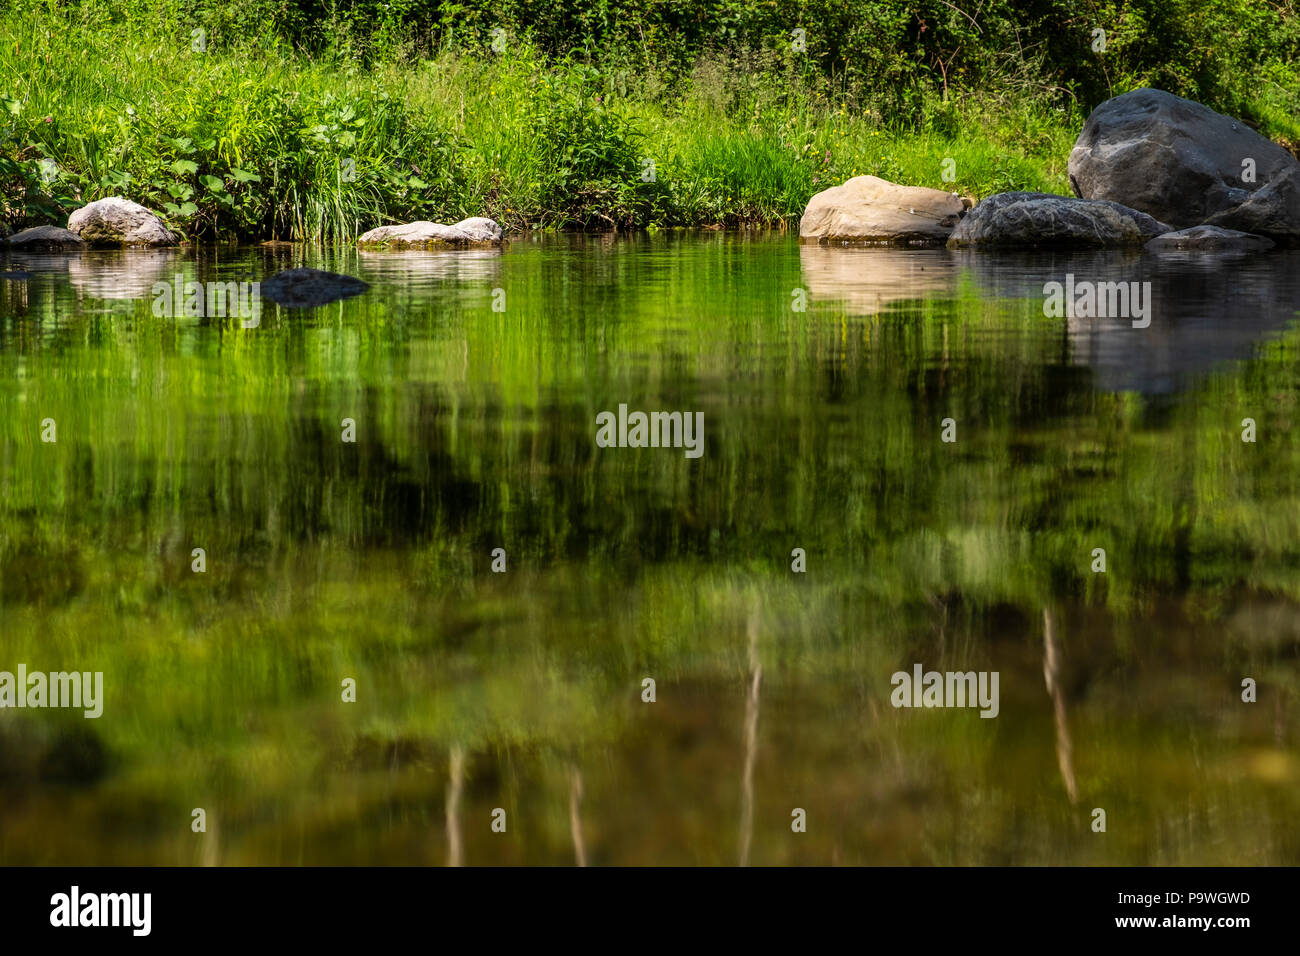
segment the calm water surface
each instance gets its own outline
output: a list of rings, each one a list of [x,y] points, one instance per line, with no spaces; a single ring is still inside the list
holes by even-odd
[[[1229,259],[1123,253],[1021,256],[803,247],[787,236],[519,240],[500,252],[392,253],[289,247],[11,257],[0,280],[0,669],[103,671],[104,716],[33,709],[0,711],[0,863],[53,864],[574,863],[1254,864],[1299,862],[1300,566],[1300,252]],[[303,312],[266,304],[255,329],[228,318],[154,316],[156,281],[258,281],[298,264],[337,270],[371,283],[364,295]],[[935,671],[998,671],[1000,713],[891,707],[891,674],[919,663]],[[623,403],[633,410],[703,412],[705,451],[596,448],[595,415]],[[1043,284],[1079,280],[1151,282],[1152,322],[1044,317]],[[192,809],[206,809],[207,833],[191,832]],[[1106,833],[1092,832],[1093,808],[1107,811]],[[491,831],[493,809],[506,811],[507,833]],[[791,832],[794,809],[806,811],[807,833]],[[1241,701],[1246,677],[1257,681],[1257,702]],[[806,573],[791,571],[793,549],[806,552]]]

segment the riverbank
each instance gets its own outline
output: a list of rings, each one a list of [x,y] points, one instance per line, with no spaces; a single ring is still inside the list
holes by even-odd
[[[861,173],[978,196],[1014,188],[1068,193],[1064,161],[1081,122],[1079,114],[1001,95],[937,102],[932,113],[907,119],[857,107],[793,71],[752,73],[724,56],[699,60],[680,95],[655,98],[623,91],[627,76],[578,63],[549,61],[527,43],[514,43],[487,58],[446,51],[419,62],[381,62],[362,72],[352,64],[276,50],[198,51],[126,25],[23,22],[9,14],[0,21],[0,45],[9,61],[0,84],[0,189],[3,222],[11,231],[42,223],[62,224],[71,210],[100,195],[123,194],[159,212],[186,238],[346,240],[385,222],[491,216],[511,231],[531,229],[621,229],[687,226],[793,226],[813,193]]]
[[[1045,57],[1052,40],[1091,36],[1082,22],[1017,20],[996,4],[974,15],[918,13],[865,28],[861,12],[820,13],[817,23],[783,38],[768,21],[748,23],[724,43],[705,30],[662,30],[632,50],[611,23],[513,22],[510,4],[493,14],[506,26],[488,32],[488,19],[417,4],[383,5],[381,20],[293,22],[251,0],[212,12],[156,0],[137,7],[106,0],[67,8],[21,0],[0,18],[0,231],[65,222],[69,212],[102,195],[125,195],[165,215],[169,226],[188,239],[345,241],[383,223],[489,216],[513,233],[530,229],[620,230],[663,227],[793,226],[812,194],[860,174],[977,197],[1017,189],[1070,193],[1065,160],[1090,107],[1125,88],[1151,84],[1229,111],[1285,145],[1300,140],[1291,105],[1290,21],[1268,7],[1259,16],[1278,20],[1246,50],[1225,41],[1207,61],[1189,65],[1177,47],[1155,55],[1118,20],[1103,58],[1086,50]],[[640,32],[664,11],[633,12]],[[1153,18],[1146,33],[1185,29]],[[701,24],[722,14],[704,3]],[[1004,50],[1013,30],[1018,50]],[[741,10],[750,19],[776,14]]]

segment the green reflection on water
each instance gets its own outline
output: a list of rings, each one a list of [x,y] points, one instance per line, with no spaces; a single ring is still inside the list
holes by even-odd
[[[787,237],[516,241],[503,252],[423,254],[265,248],[36,260],[27,282],[0,281],[0,669],[103,670],[108,696],[99,721],[48,710],[0,711],[0,861],[7,863],[446,863],[455,831],[465,863],[734,863],[749,835],[751,863],[1293,863],[1299,861],[1296,731],[1300,582],[1295,299],[1290,253],[1224,278],[1168,277],[1152,338],[1088,337],[1015,284],[1039,266],[930,253],[801,248]],[[305,313],[266,306],[255,330],[231,319],[155,318],[149,289],[173,277],[253,281],[300,263],[359,275],[372,284],[364,295]],[[1001,672],[1001,715],[890,707],[890,675],[918,661],[928,669]],[[596,448],[594,416],[617,407],[704,412],[706,453]],[[1267,328],[1251,331],[1246,355],[1200,368],[1207,342],[1170,326],[1180,311],[1243,298]],[[1152,395],[1105,387],[1155,341],[1179,374],[1177,387]],[[1130,274],[1146,265],[1122,255],[1045,266]],[[1056,699],[1044,679],[1045,615],[1054,623]],[[1258,704],[1239,701],[1243,676],[1260,681]],[[208,810],[209,833],[189,832],[193,807]],[[1107,809],[1108,833],[1090,832],[1091,808]],[[1258,443],[1239,441],[1245,416],[1258,421]],[[957,419],[957,444],[939,441],[944,417]],[[56,419],[58,444],[40,442],[42,419]],[[489,829],[494,807],[507,810],[507,835]],[[507,574],[489,571],[495,547],[507,549]],[[794,547],[807,550],[807,574],[789,570]],[[1107,550],[1107,574],[1088,570],[1096,547]],[[357,703],[340,701],[343,678],[357,679]],[[794,807],[807,810],[808,832],[790,832]],[[641,702],[642,678],[656,679],[657,702]],[[356,421],[356,444],[339,441],[344,417]],[[207,573],[190,571],[195,547],[206,549]]]

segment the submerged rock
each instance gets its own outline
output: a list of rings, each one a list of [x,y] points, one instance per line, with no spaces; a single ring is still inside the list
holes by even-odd
[[[954,194],[935,189],[900,185],[872,176],[857,176],[840,185],[815,194],[810,200],[800,222],[800,239],[915,244],[942,244],[970,206],[970,202]]]
[[[143,206],[122,197],[115,196],[98,200],[72,213],[68,221],[68,228],[90,245],[134,245],[157,246],[176,245],[180,238],[168,229],[158,216]]]
[[[111,755],[98,732],[94,728],[74,723],[54,736],[40,761],[39,777],[42,781],[72,787],[87,787],[95,785],[108,773],[111,763]]]
[[[1115,202],[1088,200],[1043,193],[1013,192],[997,194],[982,201],[959,222],[948,240],[949,247],[980,245],[1017,247],[1036,246],[1071,247],[1102,247],[1142,244],[1172,228],[1143,213]]]
[[[450,226],[426,221],[422,221],[401,225],[380,226],[365,233],[359,237],[358,242],[365,245],[384,244],[398,247],[409,246],[424,246],[448,244],[470,244],[499,243],[503,237],[502,227],[492,219],[483,217],[472,217]]]
[[[1211,225],[1202,225],[1160,235],[1146,244],[1147,250],[1156,251],[1186,250],[1209,251],[1262,251],[1274,247],[1275,243],[1266,237]]]
[[[368,284],[354,277],[310,268],[297,268],[281,272],[260,284],[260,292],[263,297],[282,306],[293,308],[304,308],[318,306],[357,295],[369,288]]]
[[[1245,202],[1300,163],[1285,150],[1240,122],[1197,103],[1157,89],[1140,89],[1105,101],[1090,114],[1069,157],[1068,172],[1074,192],[1082,198],[1114,200],[1180,228],[1200,224]],[[1246,226],[1214,219],[1215,224],[1243,230]]]
[[[60,726],[29,720],[16,723],[10,718],[0,724],[0,784],[23,788],[44,785],[53,785],[74,789],[95,787],[114,769],[115,757],[91,721],[80,721]]]
[[[5,242],[9,247],[34,250],[75,250],[84,247],[85,243],[77,234],[61,227],[42,225],[21,231],[11,236]]]

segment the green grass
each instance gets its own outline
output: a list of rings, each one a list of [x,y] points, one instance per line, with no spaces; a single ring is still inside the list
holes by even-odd
[[[868,172],[901,182],[952,189],[975,197],[1012,188],[1067,191],[1064,163],[1081,117],[1023,100],[969,98],[937,106],[934,116],[895,115],[855,108],[797,73],[743,75],[722,61],[702,61],[679,96],[649,96],[625,91],[622,75],[566,60],[548,60],[523,42],[490,59],[445,52],[414,62],[383,62],[363,71],[340,58],[311,59],[278,45],[198,52],[168,35],[142,33],[139,24],[79,22],[74,14],[28,17],[0,14],[0,125],[0,201],[8,228],[61,220],[73,207],[105,195],[124,194],[155,209],[190,238],[345,240],[385,222],[489,215],[513,229],[794,225],[812,193]],[[46,183],[39,174],[42,159],[57,163],[57,178]]]

